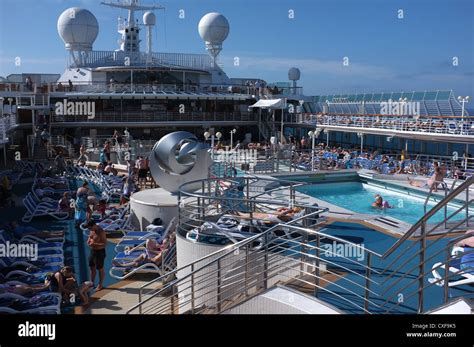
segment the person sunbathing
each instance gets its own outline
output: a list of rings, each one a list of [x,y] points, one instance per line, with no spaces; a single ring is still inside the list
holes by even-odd
[[[159,265],[161,262],[163,251],[169,248],[169,247],[174,241],[173,235],[170,237],[164,239],[162,244],[159,244],[156,240],[152,239],[147,239],[146,242],[145,251],[136,258],[130,262],[122,262],[115,260],[111,263],[116,267],[137,268],[147,263],[153,263]]]
[[[0,294],[9,293],[21,295],[26,295],[35,294],[38,292],[44,291],[48,290],[49,286],[49,285],[44,283],[42,284],[36,284],[32,285],[24,284],[13,284],[6,282],[8,283],[0,284]]]
[[[64,236],[64,231],[42,231],[35,228],[31,226],[25,226],[19,225],[17,221],[13,220],[1,227],[7,232],[8,232],[16,238],[20,239],[25,236],[33,236],[44,239],[47,238],[55,238],[59,237],[59,238]]]
[[[295,216],[297,214],[303,210],[298,207],[289,208],[281,207],[276,210],[277,213],[267,213],[255,212],[251,214],[249,213],[244,213],[238,212],[237,215],[244,218],[249,219],[255,219],[262,220],[268,223],[278,223],[291,221]]]
[[[67,183],[58,181],[50,181],[39,179],[37,183],[37,185],[41,188],[50,188],[59,190],[60,189],[67,189],[69,188]]]

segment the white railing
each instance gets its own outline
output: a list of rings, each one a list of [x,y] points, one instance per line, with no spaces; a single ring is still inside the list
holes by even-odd
[[[208,55],[202,54],[167,53],[152,53],[152,64],[147,64],[147,54],[142,52],[133,53],[122,51],[91,51],[85,59],[83,63],[73,67],[85,66],[89,67],[100,66],[127,66],[128,64],[131,66],[138,65],[162,65],[170,67],[184,67],[207,70],[211,70],[214,66],[212,58]]]
[[[408,132],[422,132],[436,134],[469,135],[474,135],[474,117],[446,116],[423,116],[419,117],[411,116],[383,115],[320,115],[306,114],[300,119],[295,116],[288,121],[294,121],[298,123],[307,123],[319,126],[335,126],[357,128],[372,128]]]

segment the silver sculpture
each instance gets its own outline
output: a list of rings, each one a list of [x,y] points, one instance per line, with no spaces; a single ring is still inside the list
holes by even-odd
[[[212,163],[211,157],[208,151],[209,145],[199,142],[196,136],[186,131],[178,131],[166,135],[159,140],[154,146],[150,155],[150,170],[153,177],[157,184],[162,188],[172,193],[178,193],[181,185],[192,181],[204,179],[208,177],[208,170]],[[198,182],[196,185],[186,185],[185,190],[192,191],[201,187]]]

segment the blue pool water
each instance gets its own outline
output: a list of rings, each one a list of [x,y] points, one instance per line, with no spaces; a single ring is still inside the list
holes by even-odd
[[[375,294],[370,293],[370,303],[369,310],[374,313],[416,313],[418,303],[416,294],[418,283],[416,276],[419,256],[412,257],[402,256],[406,249],[411,254],[417,250],[417,246],[410,248],[413,241],[407,241],[390,256],[386,260],[374,255],[371,260],[372,269],[377,269],[379,274],[372,272],[371,277],[373,281],[371,288]],[[355,313],[363,313],[356,305],[364,307],[364,292],[365,280],[363,276],[365,269],[354,263],[346,261],[341,258],[330,257],[326,259],[334,262],[339,265],[352,269],[353,273],[349,272],[336,283],[329,284],[326,291],[322,290],[318,292],[318,297],[346,312]],[[371,229],[364,226],[338,222],[327,226],[320,231],[324,233],[341,238],[361,245],[382,255],[398,240],[394,237]],[[437,241],[427,240],[426,245],[426,259],[429,259],[425,267],[425,275],[424,309],[428,310],[440,306],[443,302],[443,288],[438,286],[428,286],[428,279],[432,277],[430,270],[435,263],[442,261],[444,256],[442,251],[450,240],[446,238]],[[461,296],[472,298],[474,293],[472,285],[465,285],[449,288],[448,298],[456,298]],[[391,272],[381,273],[388,266],[396,271],[400,276],[391,276]],[[403,293],[403,302],[399,301],[399,293]],[[343,300],[331,293],[335,293],[348,300]],[[358,264],[366,264],[365,259]],[[389,264],[398,259],[394,265]],[[408,273],[412,275],[400,277]],[[401,255],[403,260],[399,259]]]
[[[401,193],[367,185],[359,182],[346,182],[334,184],[318,184],[302,187],[298,190],[311,196],[341,207],[358,213],[382,215],[398,219],[405,222],[413,224],[417,222],[424,214],[424,199],[418,198]],[[395,208],[389,209],[376,209],[371,206],[374,200],[374,194],[379,194]],[[444,212],[440,211],[429,220],[429,223],[441,222],[444,218]],[[457,210],[448,207],[448,215]],[[434,206],[434,203],[428,203],[427,210]]]

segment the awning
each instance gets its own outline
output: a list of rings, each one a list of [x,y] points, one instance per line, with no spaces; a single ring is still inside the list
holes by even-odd
[[[280,109],[285,108],[285,101],[282,99],[261,99],[254,104],[248,107],[266,108],[273,109]]]

